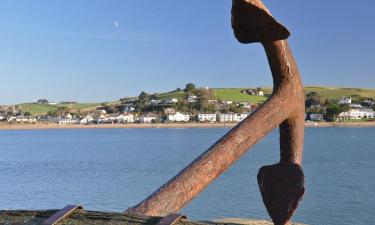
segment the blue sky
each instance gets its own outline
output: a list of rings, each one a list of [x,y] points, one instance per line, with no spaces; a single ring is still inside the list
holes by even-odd
[[[0,104],[9,104],[34,101],[40,98],[46,98],[52,101],[63,101],[98,102],[118,99],[122,97],[138,95],[142,90],[152,93],[170,90],[183,86],[190,81],[200,86],[219,87],[253,87],[262,85],[269,86],[273,84],[264,52],[259,44],[245,45],[239,44],[234,38],[230,24],[230,15],[231,1],[227,0],[154,1],[140,0],[63,0],[1,0],[0,8]],[[298,62],[303,78],[304,85],[318,85],[375,88],[375,75],[374,71],[375,57],[375,1],[370,0],[346,1],[333,0],[327,1],[320,0],[312,1],[290,0],[277,1],[265,0],[266,4],[276,18],[289,28],[292,33],[290,43]]]

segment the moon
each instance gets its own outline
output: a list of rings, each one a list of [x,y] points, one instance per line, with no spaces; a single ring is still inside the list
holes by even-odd
[[[113,27],[117,29],[118,27],[119,29],[120,25],[119,21],[115,20],[113,20]]]

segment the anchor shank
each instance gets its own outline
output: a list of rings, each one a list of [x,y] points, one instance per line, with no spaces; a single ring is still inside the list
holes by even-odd
[[[274,85],[273,94],[282,98],[286,98],[288,107],[294,110],[287,119],[280,124],[280,154],[281,158],[280,162],[301,164],[302,160],[304,136],[304,116],[305,112],[304,107],[304,93],[298,68],[287,40],[279,40],[281,41],[267,42],[263,42],[263,44],[268,60],[272,74]]]

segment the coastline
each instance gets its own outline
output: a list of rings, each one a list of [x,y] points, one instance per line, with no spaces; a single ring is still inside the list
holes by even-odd
[[[31,124],[16,124],[0,123],[0,130],[31,130],[58,129],[115,129],[154,128],[230,128],[234,127],[237,123],[154,123],[147,123],[115,124],[95,124],[91,125],[69,124],[65,125],[53,124],[52,123],[48,124],[41,123]],[[305,127],[375,127],[375,121],[370,122],[333,122],[305,123]]]

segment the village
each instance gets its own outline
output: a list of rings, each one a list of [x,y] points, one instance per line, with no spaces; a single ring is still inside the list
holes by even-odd
[[[243,120],[260,106],[249,101],[244,101],[222,100],[213,98],[212,91],[210,88],[197,88],[190,82],[183,91],[183,97],[162,98],[156,94],[148,94],[142,91],[138,97],[121,99],[118,103],[110,105],[104,103],[90,110],[83,112],[67,109],[61,107],[58,111],[50,112],[40,115],[33,115],[29,112],[24,110],[21,105],[5,106],[0,106],[0,123],[13,124],[27,123],[56,124],[62,125],[75,124],[85,125],[100,124],[155,123],[237,123]],[[306,100],[305,104],[306,110],[305,117],[307,122],[318,122],[333,121],[337,122],[346,121],[370,121],[375,119],[375,104],[374,100],[369,98],[360,100],[347,96],[343,96],[336,101],[329,100],[321,97],[317,93],[311,92],[306,95]],[[268,97],[261,88],[250,89],[250,88],[241,90],[242,94],[257,96],[264,96]],[[47,105],[58,105],[54,102],[49,102],[45,99],[40,99],[34,104]],[[175,92],[180,92],[183,90],[176,90]]]

